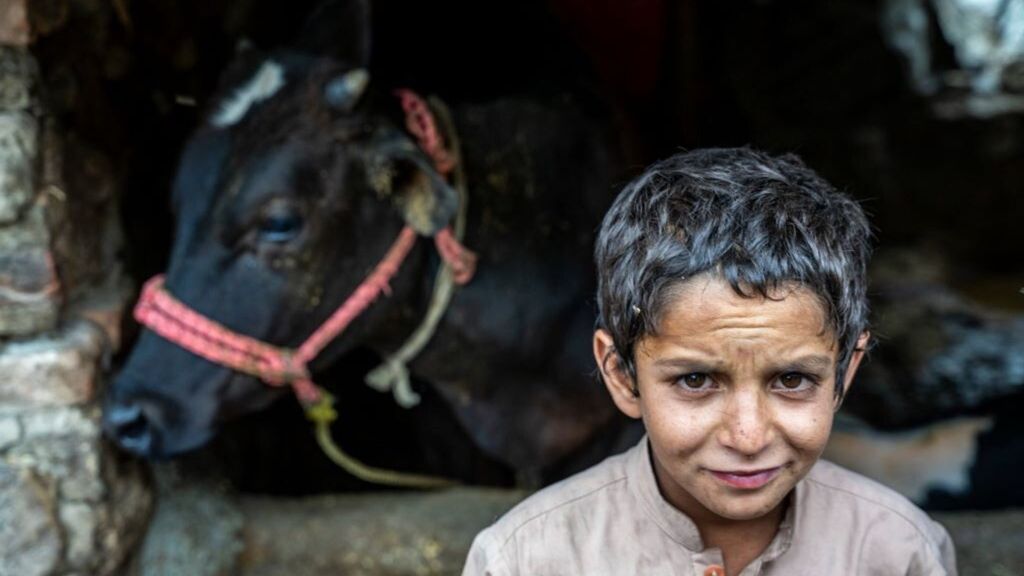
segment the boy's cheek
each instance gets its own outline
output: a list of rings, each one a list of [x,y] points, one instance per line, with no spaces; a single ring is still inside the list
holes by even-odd
[[[666,452],[676,456],[688,454],[697,450],[710,442],[715,442],[719,421],[711,411],[691,410],[678,407],[669,410],[661,409],[663,405],[653,409],[645,404],[645,408],[642,413],[642,421],[652,440],[662,445]]]
[[[797,415],[795,414],[784,418],[784,424],[781,428],[788,441],[794,448],[819,455],[824,449],[830,434],[832,423],[832,411],[820,413]]]

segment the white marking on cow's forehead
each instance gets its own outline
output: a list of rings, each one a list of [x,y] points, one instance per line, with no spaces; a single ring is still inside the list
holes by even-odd
[[[214,126],[223,128],[234,124],[241,120],[252,106],[271,97],[285,85],[284,71],[281,65],[271,60],[266,60],[249,81],[237,88],[233,94],[220,103],[218,110],[211,116],[210,123]]]

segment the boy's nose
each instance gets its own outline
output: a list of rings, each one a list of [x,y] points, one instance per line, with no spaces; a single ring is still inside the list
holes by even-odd
[[[730,399],[729,406],[724,412],[719,434],[719,442],[724,446],[745,456],[755,456],[764,450],[772,441],[775,434],[767,401],[756,391],[735,391]]]

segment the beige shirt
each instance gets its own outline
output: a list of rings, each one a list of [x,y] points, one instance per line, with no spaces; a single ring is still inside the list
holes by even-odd
[[[703,546],[696,524],[661,497],[652,469],[646,437],[636,447],[529,497],[476,537],[462,576],[645,575],[711,576],[724,574],[721,550]],[[778,533],[762,554],[743,570],[741,576],[768,575],[956,575],[953,544],[944,528],[899,494],[875,482],[826,461],[819,461],[797,486]]]

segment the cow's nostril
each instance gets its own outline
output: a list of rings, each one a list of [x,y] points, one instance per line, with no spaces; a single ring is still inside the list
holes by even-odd
[[[131,452],[142,455],[148,455],[151,449],[152,435],[149,421],[141,407],[137,405],[115,405],[108,407],[105,417],[108,431],[115,441],[122,447]]]
[[[118,429],[119,436],[124,439],[138,439],[148,433],[148,423],[140,412],[135,418],[127,421],[120,425]]]

